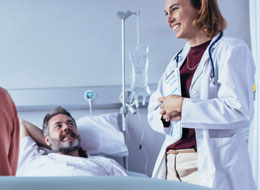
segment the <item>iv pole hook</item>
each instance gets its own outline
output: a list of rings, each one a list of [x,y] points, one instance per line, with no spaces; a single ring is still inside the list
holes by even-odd
[[[137,14],[136,12],[132,12],[128,10],[125,12],[118,11],[117,14],[119,18],[124,20],[128,18],[130,16],[134,14],[134,15],[138,15]]]

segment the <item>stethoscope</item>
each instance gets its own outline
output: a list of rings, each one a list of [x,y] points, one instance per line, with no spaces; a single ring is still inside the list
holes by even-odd
[[[210,76],[210,80],[213,84],[214,83],[215,75],[215,71],[214,62],[212,56],[212,48],[223,36],[223,31],[222,31],[216,40],[214,42],[213,41],[209,47],[208,51],[211,64],[212,68],[212,70]],[[183,48],[182,50],[178,52],[176,56],[174,58],[177,64],[178,64],[179,60],[179,56],[182,52]]]
[[[214,62],[212,56],[212,48],[222,37],[223,36],[223,32],[220,33],[220,34],[214,42],[213,41],[209,47],[208,51],[211,64],[212,68],[211,74],[210,77],[210,83],[213,85],[215,85],[215,71]],[[183,49],[180,51],[179,51],[173,59],[175,59],[177,67],[178,67],[179,58],[181,53],[182,53]],[[153,109],[156,110],[160,107],[161,103],[160,103]]]

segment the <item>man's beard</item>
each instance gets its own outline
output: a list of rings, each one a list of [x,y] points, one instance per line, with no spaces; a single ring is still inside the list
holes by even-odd
[[[50,143],[50,147],[53,152],[58,153],[67,154],[73,152],[77,150],[79,150],[80,146],[80,137],[72,132],[68,132],[67,134],[60,137],[60,140],[54,139],[50,137],[49,138]],[[75,140],[71,141],[66,141],[62,140],[68,135],[69,135]]]

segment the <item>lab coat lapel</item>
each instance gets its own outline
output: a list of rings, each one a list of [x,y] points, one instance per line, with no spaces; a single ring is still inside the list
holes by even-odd
[[[209,64],[211,64],[210,61],[209,54],[209,48],[212,43],[217,39],[220,34],[217,35],[213,38],[211,42],[205,51],[197,68],[194,74],[191,84],[190,88],[191,90],[194,84],[202,73],[203,71],[204,66],[206,62],[209,62]],[[211,49],[211,53],[213,54],[214,53],[214,49],[215,49],[219,42],[220,41],[216,42]]]
[[[209,62],[209,57],[208,50],[207,48],[203,55],[199,64],[193,76],[190,88],[191,89],[196,81],[202,73],[204,66],[204,65],[208,60]]]
[[[180,55],[179,56],[178,68],[180,71],[180,69],[184,62],[190,50],[190,46],[187,42],[183,49]]]

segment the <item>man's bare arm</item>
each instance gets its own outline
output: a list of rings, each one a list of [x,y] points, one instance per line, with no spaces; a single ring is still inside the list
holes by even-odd
[[[32,137],[34,141],[38,144],[49,148],[49,146],[45,143],[43,133],[42,135],[42,130],[33,124],[25,120],[21,119],[20,120],[20,139],[21,141],[24,137],[28,136]]]

